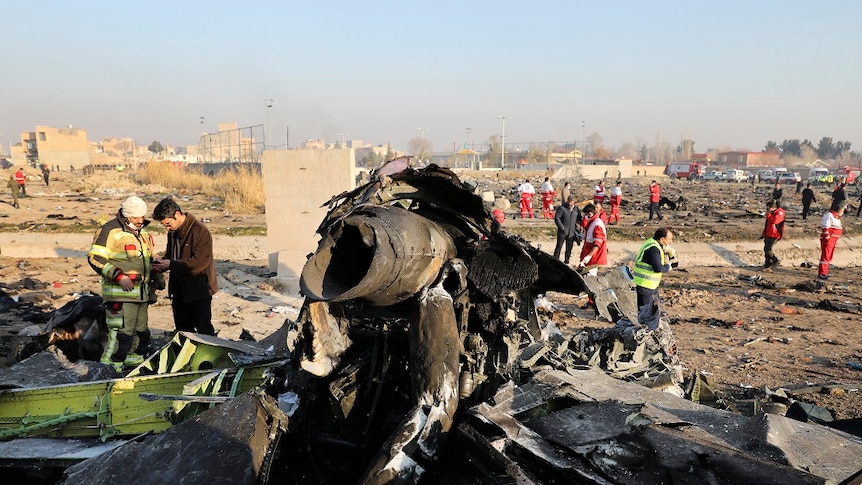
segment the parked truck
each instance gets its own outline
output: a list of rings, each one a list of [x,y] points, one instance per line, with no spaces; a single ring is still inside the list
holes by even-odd
[[[701,162],[686,162],[670,163],[666,166],[665,173],[667,175],[673,179],[686,179],[693,180],[702,178],[704,174],[704,166]]]

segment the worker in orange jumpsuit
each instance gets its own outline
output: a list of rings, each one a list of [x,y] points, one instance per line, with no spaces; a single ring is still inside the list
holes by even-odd
[[[520,196],[520,213],[522,218],[534,218],[534,214],[532,206],[532,199],[536,192],[534,187],[527,178],[518,188]]]
[[[583,245],[580,256],[579,268],[582,269],[590,268],[587,272],[593,275],[597,275],[597,267],[607,265],[608,248],[605,224],[593,204],[587,204],[583,210],[584,218],[587,222]]]
[[[655,214],[660,222],[663,218],[659,206],[660,197],[661,197],[660,187],[654,179],[649,186],[650,195],[649,202],[649,220],[653,219]]]
[[[843,201],[837,200],[832,203],[831,209],[823,217],[821,222],[822,228],[820,236],[821,248],[821,253],[818,271],[818,276],[821,280],[829,278],[829,269],[837,242],[843,234],[843,230],[841,218],[846,208],[846,200]]]
[[[620,219],[620,215],[621,193],[622,195],[621,186],[622,182],[617,180],[615,187],[612,188],[610,194],[610,215],[608,223],[613,225],[619,223]]]
[[[600,204],[605,202],[607,196],[604,185],[604,180],[602,180],[594,187],[593,202],[595,204]]]
[[[554,200],[556,193],[548,177],[545,177],[544,181],[539,190],[542,196],[542,207],[543,219],[554,219]]]
[[[15,180],[17,183],[22,196],[26,196],[26,180],[25,176],[23,172],[23,168],[19,168],[14,175]]]

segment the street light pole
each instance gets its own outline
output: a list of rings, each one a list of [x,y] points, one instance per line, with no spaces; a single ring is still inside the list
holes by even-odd
[[[585,162],[586,148],[585,127],[585,121],[582,120],[582,144],[583,142],[582,151],[582,159],[581,161],[583,165]]]
[[[274,99],[270,98],[265,98],[265,105],[267,109],[267,134],[266,139],[264,145],[265,150],[268,144],[266,143],[271,143],[271,135],[270,116],[271,106],[272,108]]]
[[[506,119],[510,119],[512,116],[502,115],[498,115],[497,118],[501,120],[502,124],[501,147],[501,169],[505,169],[505,138],[506,140],[505,129]]]
[[[425,153],[425,134],[428,129],[426,128],[417,128],[419,132],[420,130],[421,136],[421,140],[420,153],[416,155],[424,155]]]
[[[466,134],[465,149],[467,149],[470,144],[470,138],[471,128],[467,126],[466,130]],[[471,157],[469,164],[470,169],[473,169],[473,165]],[[466,161],[466,157],[465,159],[465,167],[466,169],[468,164]],[[472,151],[472,147],[468,148]],[[469,156],[473,154],[465,154]]]

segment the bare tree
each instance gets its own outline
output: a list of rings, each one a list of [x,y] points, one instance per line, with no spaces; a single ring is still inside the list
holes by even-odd
[[[431,142],[423,137],[413,137],[408,144],[408,152],[420,160],[427,161],[431,159],[432,150],[432,146]]]
[[[687,161],[691,159],[691,156],[694,151],[694,146],[695,142],[689,138],[685,136],[683,136],[679,145],[677,149],[678,160],[683,161]]]

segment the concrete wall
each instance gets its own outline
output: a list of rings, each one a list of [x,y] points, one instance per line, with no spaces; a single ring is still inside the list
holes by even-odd
[[[55,128],[44,126],[36,126],[35,136],[40,163],[51,165],[59,165],[67,169],[69,165],[83,166],[89,163],[89,156],[90,144],[85,130],[77,128]]]
[[[271,270],[276,272],[294,290],[298,290],[298,280],[308,254],[316,250],[320,238],[315,232],[329,208],[319,207],[333,196],[355,188],[356,173],[354,151],[350,149],[329,150],[265,150],[262,157],[262,171],[266,200],[267,243]]]

